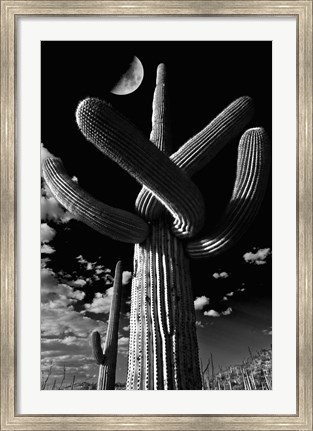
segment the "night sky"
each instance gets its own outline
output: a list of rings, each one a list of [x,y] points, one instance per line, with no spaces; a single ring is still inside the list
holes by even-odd
[[[174,151],[205,126],[237,97],[248,95],[255,101],[255,115],[248,127],[263,127],[271,137],[272,101],[272,47],[270,42],[183,42],[42,42],[42,71],[41,75],[42,117],[41,135],[44,157],[49,153],[61,158],[68,173],[78,179],[79,185],[99,200],[109,205],[134,212],[134,203],[141,186],[116,164],[107,158],[86,140],[76,125],[75,114],[78,103],[86,97],[97,97],[106,100],[132,121],[148,138],[151,130],[152,100],[155,85],[156,69],[159,63],[165,63],[168,73],[172,132]],[[90,333],[105,323],[109,314],[100,312],[95,306],[97,299],[109,300],[109,269],[113,275],[116,262],[121,259],[126,272],[120,331],[121,352],[119,356],[117,381],[125,381],[126,373],[130,287],[127,277],[132,270],[133,245],[116,242],[98,234],[78,221],[72,219],[57,206],[43,184],[42,211],[42,273],[42,361],[44,371],[52,360],[54,377],[60,379],[64,364],[67,369],[67,381],[75,374],[77,379],[84,380],[84,373],[90,381],[96,381],[97,367],[91,358]],[[196,308],[200,357],[205,364],[211,352],[216,365],[224,366],[239,363],[249,355],[248,346],[254,351],[271,346],[272,298],[271,248],[271,180],[258,216],[243,238],[229,251],[215,258],[191,262],[191,272]],[[206,231],[217,223],[230,197],[234,181],[239,136],[229,143],[207,167],[193,177],[205,200],[206,208]],[[120,96],[109,93],[112,87],[128,66],[134,55],[140,59],[144,68],[144,79],[139,88],[129,95]]]

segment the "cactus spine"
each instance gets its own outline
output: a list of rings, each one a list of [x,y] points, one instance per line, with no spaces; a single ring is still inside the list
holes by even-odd
[[[97,389],[100,390],[115,390],[115,380],[118,345],[118,332],[121,303],[122,279],[122,264],[120,260],[116,266],[114,279],[112,300],[110,308],[109,319],[106,336],[105,344],[103,350],[101,344],[101,338],[99,332],[95,331],[92,335],[92,347],[94,356],[96,361],[99,366],[99,373]]]
[[[201,193],[189,177],[210,162],[226,143],[241,131],[251,120],[254,105],[249,97],[239,98],[230,105],[205,128],[171,155],[165,65],[159,65],[153,101],[152,132],[149,140],[132,124],[104,102],[97,99],[86,99],[79,104],[76,114],[77,123],[85,137],[102,152],[116,162],[139,182],[143,187],[136,200],[136,210],[142,223],[149,222],[149,233],[138,220],[134,222],[138,230],[146,234],[135,244],[134,257],[134,274],[132,283],[129,352],[128,365],[127,389],[202,389],[195,321],[195,315],[189,269],[188,255],[192,258],[210,257],[230,247],[243,233],[255,215],[264,193],[268,170],[268,141],[262,128],[249,129],[241,139],[238,151],[237,175],[231,200],[219,225],[199,239],[192,239],[201,231],[204,221],[204,205]],[[53,174],[45,176],[56,190],[55,194],[57,198],[60,185]],[[62,192],[69,201],[72,193],[67,193],[67,187],[62,183]],[[107,225],[101,233],[111,232]],[[96,347],[97,357],[102,357]]]

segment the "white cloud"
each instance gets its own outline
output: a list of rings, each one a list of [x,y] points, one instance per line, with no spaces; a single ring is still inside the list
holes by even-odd
[[[126,345],[128,346],[129,341],[129,337],[121,337],[120,339],[119,337],[118,344],[120,346]]]
[[[51,254],[55,252],[55,249],[47,244],[43,244],[41,247],[41,253],[44,254]]]
[[[228,301],[228,299],[225,295],[222,299],[224,301]]]
[[[78,178],[75,176],[73,176],[72,179],[73,182],[78,183]]]
[[[223,278],[221,279],[225,279],[229,277],[229,274],[226,272],[224,271],[220,273],[215,272],[212,276],[216,279]]]
[[[126,326],[122,328],[125,332],[129,332],[130,328],[129,324],[128,326]]]
[[[195,310],[202,310],[206,304],[207,305],[208,305],[210,301],[209,298],[208,298],[204,296],[200,296],[202,297],[197,297],[194,301],[194,306]]]
[[[85,309],[89,312],[96,313],[109,313],[112,299],[113,291],[113,287],[110,287],[104,294],[97,292],[99,293],[96,293],[94,298],[91,304],[84,304]]]
[[[85,350],[89,346],[90,342],[87,337],[81,338],[83,337],[71,336],[65,336],[65,338],[42,338],[42,352],[49,351],[58,351],[63,350],[63,354],[68,353],[74,349],[70,349],[70,347],[74,347],[77,352],[77,347],[81,347]],[[69,346],[68,350],[64,345]],[[83,349],[81,353],[84,353]]]
[[[42,288],[47,287],[47,288],[54,287],[58,283],[56,278],[56,274],[54,273],[52,269],[48,268],[43,268],[41,271],[41,286]]]
[[[42,196],[41,199],[41,220],[51,220],[56,221],[64,218],[65,213],[65,210],[60,206],[54,197],[50,196],[51,197]]]
[[[233,310],[232,309],[231,307],[228,307],[227,310],[223,311],[222,314],[226,316],[231,314]]]
[[[52,289],[48,290],[42,287],[41,297],[42,301],[42,305],[44,308],[46,303],[50,305],[46,306],[50,309],[55,309],[66,308],[70,306],[78,301],[83,299],[85,297],[85,293],[78,290],[74,290],[69,286],[65,284],[59,284]]]
[[[269,248],[263,248],[265,249],[260,249],[255,252],[256,253],[250,252],[248,252],[243,255],[243,257],[246,262],[251,264],[262,265],[266,264],[266,259],[271,253],[271,249]]]
[[[47,243],[51,241],[54,237],[56,233],[56,231],[46,223],[41,223],[41,242],[43,243]]]
[[[266,329],[262,330],[262,333],[265,335],[272,335],[272,327],[268,328],[270,329]]]
[[[45,196],[41,196],[40,202],[41,212],[41,220],[52,220],[56,221],[58,220],[62,220],[65,214],[65,210],[61,207],[55,198],[51,196],[47,197]]]
[[[48,264],[51,260],[49,257],[44,257],[46,258],[42,258],[41,261],[41,268],[46,268]]]
[[[234,292],[230,292],[225,294],[227,295],[225,296],[232,297],[234,294]]]
[[[208,311],[205,311],[204,314],[205,316],[214,317],[220,317],[220,313],[219,313],[216,311],[212,309]]]
[[[45,183],[44,189],[44,193],[41,197],[41,221],[50,221],[52,220],[56,222],[66,223],[70,220],[75,218],[75,216],[71,214],[59,204],[57,200],[52,196],[50,191]]]
[[[85,338],[79,338],[75,336],[66,336],[62,341],[63,344],[70,345],[70,346],[74,344],[80,346],[85,346],[87,339]]]
[[[81,265],[88,271],[92,271],[93,273],[90,277],[95,281],[99,281],[101,274],[104,274],[101,278],[103,278],[106,285],[111,285],[113,282],[113,278],[111,274],[110,276],[111,270],[107,268],[106,268],[102,265],[97,264],[97,262],[90,262],[81,255],[80,255],[76,257],[76,259],[80,265]],[[91,279],[86,278],[85,281],[90,281]],[[100,256],[99,259],[101,258]]]
[[[52,157],[56,157],[44,147],[43,143],[41,143],[41,163],[46,159]]]
[[[86,269],[90,271],[94,269],[96,262],[87,262],[87,264]]]
[[[129,337],[120,337],[118,341],[118,352],[124,356],[127,357],[128,353],[129,341]]]
[[[42,304],[50,303],[49,308],[52,309],[59,308],[63,308],[68,306],[78,301],[83,299],[85,297],[85,293],[79,290],[75,290],[70,286],[66,284],[58,282],[56,275],[51,269],[44,267],[41,271],[41,300]]]
[[[106,285],[112,285],[114,281],[114,278],[109,274],[105,274],[104,278],[103,276],[105,284]]]
[[[104,267],[98,266],[97,265],[95,272],[97,275],[100,275],[106,271],[102,268]]]
[[[50,336],[59,336],[65,334],[74,334],[78,337],[86,337],[90,336],[91,332],[95,330],[103,329],[104,322],[99,322],[82,315],[82,314],[65,305],[66,301],[62,304],[62,300],[58,301],[53,301],[42,305],[41,312],[41,329],[42,333],[45,337]]]
[[[87,262],[88,261],[84,259],[82,255],[80,255],[76,257],[77,261],[82,264],[86,264]]]
[[[75,286],[82,287],[86,285],[88,283],[83,279],[78,279],[74,281],[73,284]]]
[[[233,310],[232,309],[231,307],[228,307],[226,310],[220,313],[212,309],[208,311],[205,311],[204,314],[205,316],[214,317],[219,317],[223,315],[226,316],[231,314]]]
[[[123,271],[122,276],[122,283],[123,285],[127,285],[130,281],[132,278],[132,272],[128,271]]]
[[[78,300],[80,300],[84,299],[85,295],[86,295],[85,292],[83,292],[79,290],[74,290],[71,294],[71,298]]]
[[[204,324],[200,321],[196,321],[195,324],[198,328],[199,327],[204,328]]]

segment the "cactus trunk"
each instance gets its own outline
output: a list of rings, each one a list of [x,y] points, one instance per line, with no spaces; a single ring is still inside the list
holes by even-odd
[[[143,243],[135,245],[134,262],[135,271],[132,282],[132,299],[130,325],[130,336],[128,366],[127,389],[135,390],[146,389],[158,390],[185,389],[201,389],[201,377],[199,365],[198,350],[195,321],[195,313],[189,271],[189,263],[186,257],[180,240],[172,234],[165,218],[161,218],[151,225],[151,234]]]

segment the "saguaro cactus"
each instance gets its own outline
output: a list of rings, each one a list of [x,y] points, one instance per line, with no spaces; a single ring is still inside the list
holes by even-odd
[[[132,283],[127,389],[201,389],[201,376],[199,363],[193,299],[189,269],[189,258],[206,258],[221,252],[231,246],[245,231],[255,215],[263,197],[269,168],[268,157],[269,152],[266,134],[262,128],[250,129],[243,134],[238,149],[237,174],[232,196],[219,225],[200,237],[205,217],[202,195],[189,177],[210,162],[218,152],[248,124],[253,114],[253,103],[249,97],[241,97],[228,106],[206,127],[171,155],[170,135],[165,65],[161,64],[158,68],[153,103],[152,130],[149,141],[136,127],[103,101],[94,98],[86,99],[79,104],[76,115],[78,125],[85,137],[101,151],[120,165],[143,186],[136,201],[137,217],[124,212],[120,219],[125,221],[120,240],[135,242],[134,273]],[[71,211],[75,207],[83,221],[90,225],[90,217],[85,215],[90,197],[77,189],[77,196],[72,194],[59,162],[46,160],[44,167],[44,175],[56,197],[61,196],[63,205]],[[102,233],[111,236],[118,231],[119,222],[115,222],[113,217],[108,220],[111,211],[108,207],[106,212],[96,210],[97,204],[93,204],[90,215],[96,212]],[[134,231],[129,239],[129,233]]]
[[[99,390],[115,390],[115,383],[116,367],[118,347],[118,332],[121,303],[122,277],[122,262],[120,261],[116,264],[113,287],[113,293],[106,336],[105,344],[103,350],[101,344],[101,338],[99,332],[96,331],[92,333],[92,347],[94,356],[96,361],[99,366],[99,374],[97,388]]]

